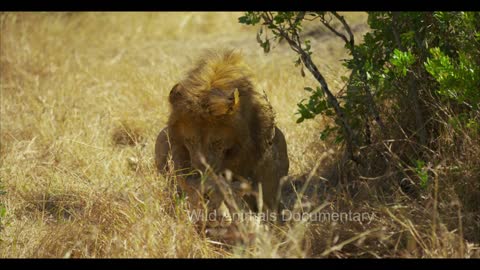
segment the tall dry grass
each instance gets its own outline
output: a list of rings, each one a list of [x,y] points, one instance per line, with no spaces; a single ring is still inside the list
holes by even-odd
[[[307,96],[302,87],[316,85],[310,76],[302,77],[287,46],[281,44],[266,56],[255,41],[255,30],[241,25],[236,21],[240,13],[2,13],[0,17],[0,80],[0,174],[1,188],[0,203],[6,211],[0,225],[0,257],[310,257],[465,257],[478,256],[478,247],[462,238],[457,229],[452,230],[437,224],[440,229],[431,234],[431,219],[425,206],[410,199],[399,190],[393,192],[391,203],[374,199],[382,189],[367,180],[353,187],[341,185],[326,188],[318,174],[337,179],[344,165],[336,153],[336,145],[319,141],[318,129],[326,123],[320,118],[296,125],[296,103]],[[300,222],[258,227],[251,244],[229,247],[212,241],[197,232],[187,216],[187,203],[177,197],[170,179],[157,175],[153,163],[153,152],[156,135],[165,125],[169,110],[167,98],[170,89],[203,50],[222,47],[232,47],[242,49],[246,62],[256,71],[258,88],[265,90],[277,114],[277,125],[284,131],[287,141],[292,175],[311,174],[313,181],[319,188],[315,194],[318,205],[329,211],[354,211],[376,213],[373,223],[349,223],[345,224]],[[316,33],[312,42],[315,59],[333,90],[342,87],[341,77],[348,74],[339,61],[347,56],[341,41],[329,36]],[[357,41],[365,29],[366,14],[349,12],[346,17],[356,28]]]

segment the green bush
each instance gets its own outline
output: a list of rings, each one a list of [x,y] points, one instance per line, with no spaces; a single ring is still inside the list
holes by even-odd
[[[352,57],[344,63],[352,72],[347,81],[347,90],[343,96],[336,97],[340,105],[337,109],[327,95],[329,91],[321,82],[319,86],[303,88],[311,94],[308,100],[303,100],[298,103],[298,123],[320,114],[335,119],[336,127],[327,126],[321,133],[323,139],[335,134],[338,142],[350,135],[352,145],[372,144],[372,133],[381,134],[378,139],[390,139],[401,131],[411,140],[425,146],[433,147],[431,142],[435,139],[437,127],[430,120],[437,106],[452,108],[457,114],[449,117],[461,116],[461,123],[476,128],[480,98],[480,32],[480,14],[472,12],[369,12],[368,23],[371,29],[365,36],[363,44],[354,44],[353,37],[343,34],[329,23],[327,16],[333,17],[343,23],[344,30],[350,35],[351,31],[345,20],[336,13],[317,12],[248,12],[238,20],[247,25],[261,24],[257,39],[266,52],[270,51],[270,43],[286,39],[299,57],[295,62],[303,67],[307,56],[312,54],[309,40],[301,40],[302,21],[317,19],[343,39]],[[400,121],[399,126],[386,128],[383,123],[402,116],[406,121]],[[389,104],[388,110],[380,110],[385,104]],[[376,128],[371,126],[372,120],[377,124]],[[267,35],[269,29],[273,35]],[[349,135],[347,129],[352,129]]]

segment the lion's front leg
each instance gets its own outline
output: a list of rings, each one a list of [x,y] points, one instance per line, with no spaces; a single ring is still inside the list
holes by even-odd
[[[182,143],[177,140],[174,136],[170,136],[169,128],[165,127],[159,134],[157,137],[155,147],[155,162],[158,172],[165,176],[172,176],[176,178],[176,181],[182,191],[189,195],[193,201],[199,201],[200,196],[197,194],[200,189],[200,180],[199,176],[193,173],[190,162],[189,152]]]
[[[188,150],[177,140],[169,135],[169,128],[165,127],[159,134],[157,137],[155,147],[155,162],[157,169],[160,173],[165,174],[169,172],[181,172],[190,167]]]

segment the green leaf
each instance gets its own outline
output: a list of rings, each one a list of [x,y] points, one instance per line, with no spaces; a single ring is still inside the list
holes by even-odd
[[[325,94],[321,87],[319,86],[317,86],[316,91],[316,92],[319,96],[324,97],[325,95]]]
[[[265,53],[268,53],[270,50],[270,41],[267,39],[262,45],[263,48]]]
[[[304,90],[309,92],[313,92],[314,90],[310,87],[304,87]]]
[[[322,131],[320,135],[320,139],[323,141],[325,141],[331,133],[337,129],[338,128],[333,128],[328,125],[327,126],[323,131]]]
[[[394,67],[394,72],[402,76],[406,76],[408,70],[415,62],[415,58],[411,52],[409,51],[404,52],[397,49],[395,49],[392,56],[390,60],[390,62]]]
[[[425,189],[427,186],[429,181],[428,176],[428,171],[425,166],[425,162],[422,160],[416,160],[416,166],[415,170],[420,180],[420,184],[421,188]]]
[[[340,135],[336,136],[336,137],[334,141],[335,144],[338,144],[342,142],[343,140],[344,142],[344,140],[343,136]]]
[[[413,42],[414,42],[414,40],[415,32],[413,31],[409,31],[405,33],[402,33],[400,36],[400,37],[402,41],[403,44],[407,44]]]
[[[284,22],[285,21],[285,17],[281,14],[280,13],[278,14],[274,17],[274,21],[276,24],[280,24]]]
[[[238,18],[239,23],[245,24],[248,25],[254,25],[260,22],[261,17],[260,16],[258,13],[259,12],[246,12],[245,15]]]

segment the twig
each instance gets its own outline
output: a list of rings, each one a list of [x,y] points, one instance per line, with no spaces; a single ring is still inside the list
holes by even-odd
[[[326,256],[335,251],[339,251],[340,250],[346,245],[351,243],[368,235],[374,232],[382,230],[380,229],[376,228],[378,229],[373,229],[359,234],[334,246],[328,249],[321,253],[321,256]]]

